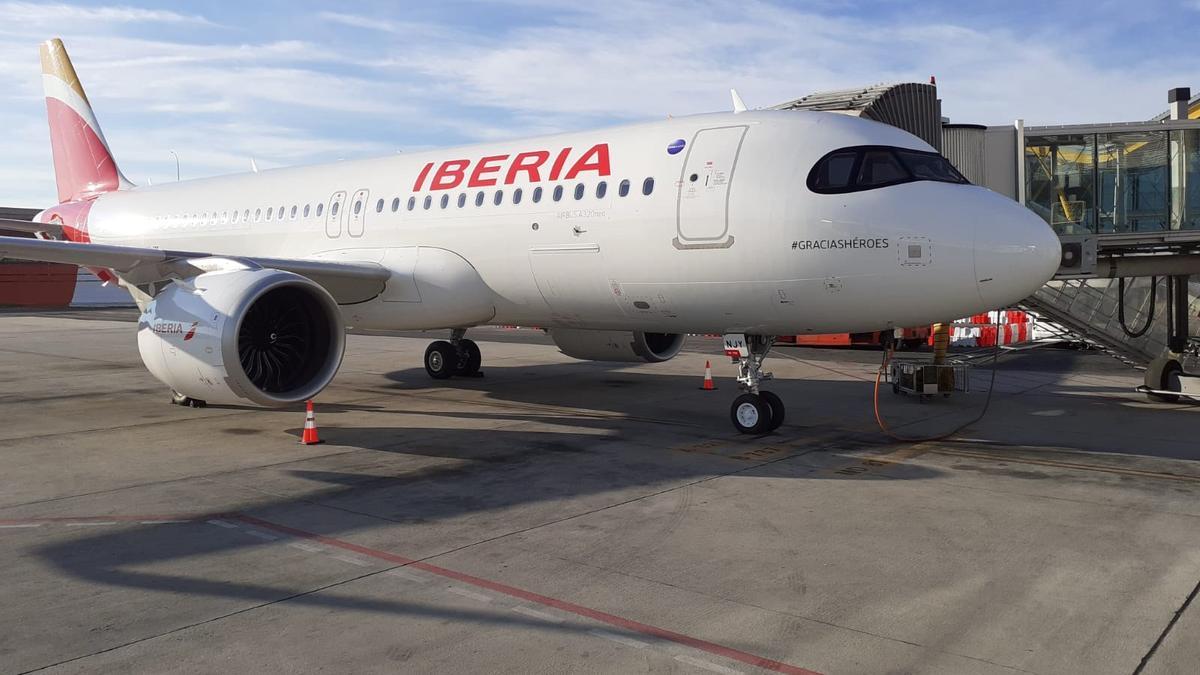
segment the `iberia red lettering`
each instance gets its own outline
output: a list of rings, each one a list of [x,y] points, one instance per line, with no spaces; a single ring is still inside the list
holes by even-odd
[[[425,179],[433,165],[431,161],[425,165],[418,176],[414,184],[413,191],[417,192],[421,190]]]
[[[562,149],[554,161],[549,178],[550,181],[558,180],[559,177],[564,164],[572,148],[568,147]]]
[[[500,170],[498,163],[510,156],[506,154],[502,155],[490,156],[482,158],[477,162],[468,182],[468,187],[482,187],[493,186],[497,183],[495,178],[485,178],[484,175],[494,173]]]
[[[608,146],[605,142],[592,147],[579,158],[565,175],[566,180],[574,179],[582,171],[596,171],[598,175],[603,176],[610,175],[610,167]]]
[[[506,185],[514,183],[519,172],[526,172],[529,182],[537,182],[541,180],[538,169],[549,157],[549,151],[520,152],[515,158],[507,173],[504,181]]]
[[[451,189],[461,184],[465,176],[465,170],[470,164],[470,160],[466,159],[444,161],[435,173],[429,189],[436,190]]]

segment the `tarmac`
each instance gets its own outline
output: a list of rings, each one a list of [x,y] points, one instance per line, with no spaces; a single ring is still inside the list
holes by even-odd
[[[971,392],[924,402],[882,391],[879,410],[895,433],[909,437],[939,435],[988,410],[951,441],[901,441],[881,434],[871,408],[880,352],[777,347],[766,363],[776,379],[767,386],[788,402],[787,421],[776,433],[753,439],[734,432],[727,409],[738,391],[718,340],[693,337],[680,357],[660,365],[587,363],[562,356],[539,331],[472,330],[484,353],[484,378],[431,381],[420,365],[425,346],[441,335],[351,336],[341,373],[315,404],[322,445],[298,445],[304,409],[179,408],[141,365],[128,312],[0,314],[0,673],[334,672],[495,673],[1196,673],[1200,666],[1200,405],[1150,403],[1132,391],[1141,374],[1102,353],[1048,349],[1003,353],[989,404],[990,359],[976,358]],[[700,390],[705,359],[712,359],[717,392]]]

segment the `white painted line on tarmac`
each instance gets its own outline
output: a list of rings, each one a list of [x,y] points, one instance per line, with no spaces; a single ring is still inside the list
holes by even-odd
[[[512,607],[512,611],[534,618],[555,623],[562,623],[563,619],[554,615],[525,607],[521,606]]]
[[[407,571],[402,568],[395,568],[385,572],[390,575],[400,577],[418,583],[427,583],[430,579]]]
[[[293,542],[288,544],[288,546],[308,552],[320,552],[324,550],[324,548],[303,542]]]
[[[264,540],[271,541],[277,540],[281,537],[275,535],[255,530],[248,529],[243,531],[245,534],[259,538]]]
[[[161,524],[184,523],[192,522],[191,521],[183,519],[176,519],[174,520],[146,520],[138,521],[142,524]]]
[[[28,528],[32,528],[41,527],[44,523],[31,523],[29,524],[10,524],[0,525],[0,529],[9,529]]]
[[[455,586],[451,586],[446,589],[453,593],[482,602],[490,602],[494,599],[490,596],[486,595]]]
[[[332,555],[331,558],[344,562],[360,566],[367,566],[370,564],[363,560],[356,558],[348,556],[340,555]]]
[[[224,528],[231,529],[236,529],[238,525],[221,520],[213,519],[205,521],[209,524]]]
[[[88,522],[73,522],[65,523],[69,527],[86,527],[99,526],[116,525],[118,521],[92,521]]]
[[[721,673],[725,675],[744,675],[742,671],[735,670],[712,662],[686,655],[676,655],[674,659],[713,672]]]
[[[591,634],[628,646],[636,648],[644,648],[649,646],[649,643],[644,642],[621,635],[607,631],[598,629],[593,629],[588,631]]]

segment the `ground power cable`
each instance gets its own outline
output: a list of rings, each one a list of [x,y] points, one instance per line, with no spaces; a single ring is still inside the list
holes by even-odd
[[[993,395],[1001,346],[998,340],[994,348],[991,361],[989,386],[983,407],[975,417],[947,432],[933,436],[921,437],[913,437],[903,436],[891,430],[881,415],[879,404],[880,383],[894,355],[894,346],[890,346],[885,352],[883,361],[876,375],[874,386],[873,403],[875,419],[882,432],[889,437],[900,442],[911,443],[929,442],[949,439],[972,425],[976,424],[984,418],[988,411]]]
[[[1131,330],[1126,322],[1125,309],[1125,301],[1126,281],[1124,277],[1118,278],[1118,318],[1120,326],[1125,334],[1131,338],[1139,338],[1146,334],[1153,325],[1156,306],[1156,295],[1158,283],[1158,277],[1154,276],[1151,280],[1148,311],[1144,326],[1136,331]],[[1169,283],[1168,279],[1168,292],[1170,292]]]

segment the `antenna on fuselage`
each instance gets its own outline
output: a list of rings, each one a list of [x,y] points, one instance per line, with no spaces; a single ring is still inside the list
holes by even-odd
[[[255,159],[252,157],[250,158],[251,170],[252,172],[257,173],[259,172]]]
[[[731,88],[730,92],[733,104],[733,113],[739,113],[749,110],[746,105],[736,90]]]

